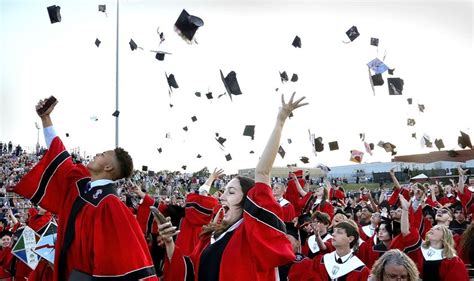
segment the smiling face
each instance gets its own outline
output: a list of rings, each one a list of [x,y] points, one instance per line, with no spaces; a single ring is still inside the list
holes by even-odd
[[[3,248],[9,247],[10,246],[11,238],[10,236],[6,235],[2,237],[1,236],[0,242],[0,246]]]
[[[225,223],[232,224],[241,218],[243,213],[243,209],[241,205],[244,195],[240,182],[237,178],[233,178],[227,185],[224,190],[224,193],[220,196],[221,203],[224,209],[224,215],[223,220]]]

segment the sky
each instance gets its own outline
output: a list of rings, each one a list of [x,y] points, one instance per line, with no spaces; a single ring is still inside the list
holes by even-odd
[[[380,141],[395,143],[399,155],[426,153],[437,150],[420,146],[420,137],[424,134],[443,139],[446,149],[458,149],[457,138],[461,131],[473,135],[471,105],[473,101],[473,1],[348,1],[239,1],[214,1],[206,0],[184,1],[119,0],[119,144],[131,153],[137,168],[146,165],[152,170],[180,170],[184,164],[190,172],[205,167],[222,167],[228,172],[255,167],[276,120],[281,94],[305,96],[309,105],[296,110],[293,117],[286,122],[281,143],[286,152],[285,159],[277,156],[275,166],[297,163],[303,167],[314,167],[319,163],[334,166],[350,164],[350,150],[365,150],[358,133],[365,133],[367,141],[376,144]],[[53,95],[60,101],[52,114],[54,126],[68,148],[80,148],[82,153],[91,154],[113,148],[115,144],[115,118],[111,115],[115,109],[116,33],[117,1],[61,0],[54,1],[0,0],[0,141],[10,141],[34,148],[37,138],[35,105],[39,99]],[[197,44],[188,44],[175,33],[173,25],[183,8],[205,21],[196,35]],[[385,85],[376,87],[375,96],[369,81],[367,63],[377,57],[395,71],[393,76],[384,73]],[[243,95],[215,98],[226,91],[218,72],[235,72]],[[389,76],[404,79],[403,96],[389,96],[386,80]],[[364,154],[363,163],[391,161],[391,154],[376,146],[372,156]],[[307,130],[323,138],[326,150],[314,155]],[[51,25],[46,8],[51,5],[60,5],[62,21]],[[165,73],[174,73],[179,86],[169,96]],[[299,81],[282,83],[278,74],[282,71],[299,74]],[[351,43],[345,33],[354,24],[361,35]],[[245,125],[255,125],[255,140],[242,135]],[[172,52],[162,61],[156,60],[150,49]],[[216,132],[227,139],[223,148],[214,140]],[[301,39],[303,48],[294,48],[291,44],[297,34]],[[327,142],[338,141],[340,150],[329,151]],[[143,49],[131,51],[128,43],[131,38]],[[107,4],[107,15],[98,11],[98,4]],[[379,38],[379,47],[370,46],[370,37]],[[415,127],[407,127],[407,118],[416,119]],[[166,40],[159,45],[158,27]],[[213,92],[214,100],[207,100],[203,94]],[[306,155],[311,162],[304,164],[298,159]],[[423,104],[426,109],[422,114],[416,104]],[[233,156],[230,162],[224,158],[229,152]],[[94,43],[97,37],[102,42],[99,48]],[[194,92],[202,92],[202,98],[195,97]],[[413,98],[413,106],[407,103],[407,98]],[[97,116],[99,121],[92,121],[90,116]],[[410,138],[415,131],[419,139]]]

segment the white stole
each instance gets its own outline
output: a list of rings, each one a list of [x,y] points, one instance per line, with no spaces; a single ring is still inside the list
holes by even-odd
[[[323,257],[325,268],[330,279],[335,279],[343,276],[360,267],[365,265],[358,257],[354,255],[341,265],[336,262],[336,251],[324,255]]]

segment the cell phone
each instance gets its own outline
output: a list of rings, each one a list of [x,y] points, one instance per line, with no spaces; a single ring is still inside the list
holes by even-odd
[[[162,224],[166,223],[167,221],[165,217],[156,207],[152,206],[150,206],[150,210],[155,218]]]

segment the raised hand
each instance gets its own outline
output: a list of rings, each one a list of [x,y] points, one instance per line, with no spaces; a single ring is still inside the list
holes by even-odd
[[[279,112],[278,117],[277,117],[279,121],[285,121],[293,110],[300,107],[307,105],[309,103],[301,103],[305,98],[304,96],[295,101],[294,102],[294,97],[296,93],[295,91],[288,102],[289,103],[285,103],[284,96],[282,93],[281,99],[282,105]]]
[[[410,206],[410,202],[407,201],[401,193],[399,196],[400,203],[403,210],[408,210]]]
[[[35,108],[37,112],[38,116],[40,116],[41,117],[50,115],[54,108],[58,102],[52,95],[51,97],[41,100],[38,102]]]

